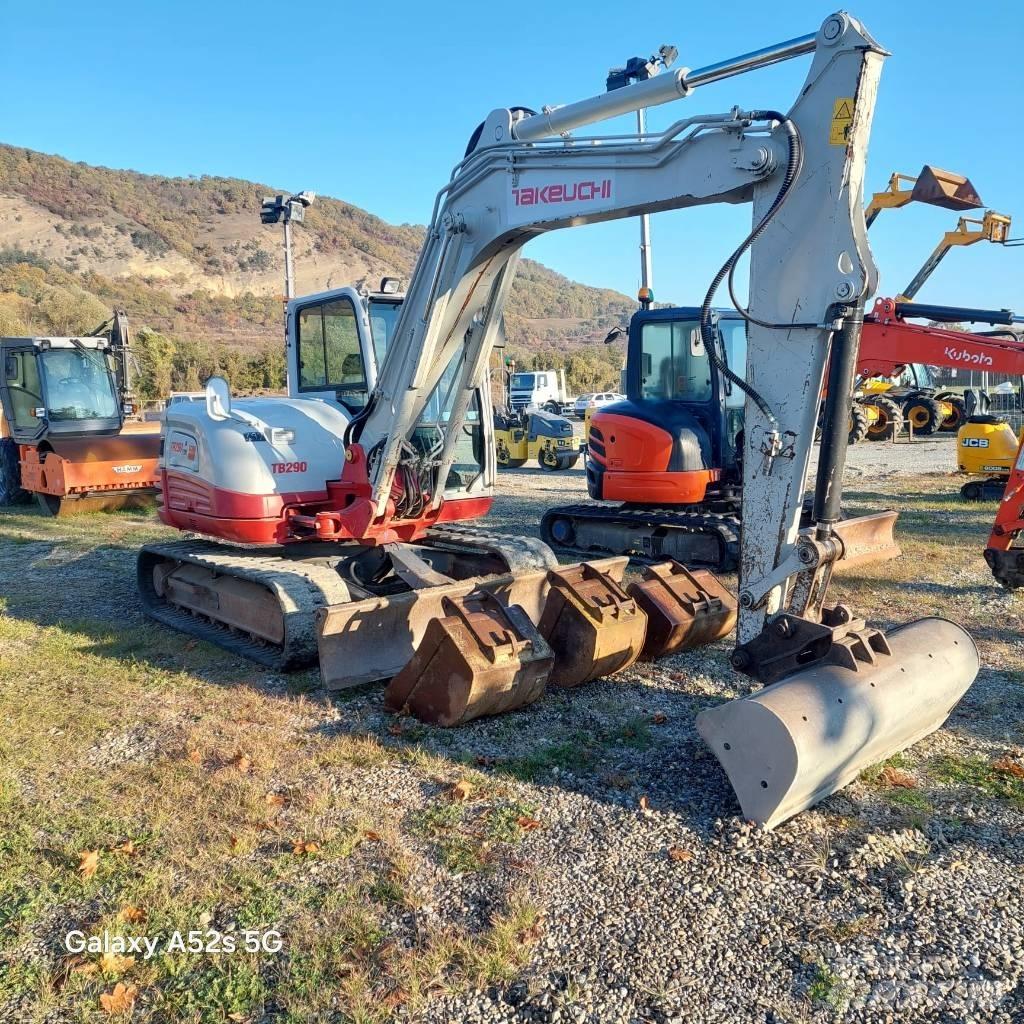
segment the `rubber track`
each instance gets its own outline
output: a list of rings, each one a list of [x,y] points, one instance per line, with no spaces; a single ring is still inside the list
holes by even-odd
[[[353,600],[348,587],[335,566],[353,551],[350,545],[337,547],[337,555],[328,563],[295,557],[281,557],[278,549],[262,551],[198,540],[143,546],[137,560],[137,586],[145,614],[159,622],[278,671],[288,671],[310,666],[318,660],[316,611],[323,607]],[[196,565],[217,573],[249,581],[270,590],[284,610],[285,640],[281,646],[256,639],[226,625],[168,604],[155,591],[151,574],[156,561],[165,559]],[[454,526],[445,526],[432,529],[426,540],[436,547],[496,555],[505,561],[511,573],[556,567],[559,562],[549,547],[536,538],[503,536]]]
[[[586,549],[558,544],[551,535],[550,526],[553,519],[564,517],[576,520],[600,520],[608,524],[617,523],[627,528],[639,526],[676,531],[691,535],[713,535],[719,539],[721,557],[716,565],[697,559],[685,560],[688,565],[706,567],[721,572],[735,571],[739,563],[740,525],[738,516],[721,513],[690,513],[677,511],[670,508],[641,508],[633,510],[622,507],[604,507],[594,504],[580,504],[553,508],[544,513],[540,526],[541,535],[545,542],[559,549],[592,557],[596,554],[627,554],[635,562],[646,563],[662,560],[665,555],[636,553],[630,550]]]
[[[263,553],[204,541],[183,541],[147,545],[140,551],[137,563],[138,589],[145,613],[159,622],[279,671],[288,671],[312,665],[317,659],[316,611],[322,607],[351,600],[349,590],[334,567],[304,560],[280,557],[276,552]],[[222,575],[229,575],[261,585],[273,594],[284,609],[285,639],[280,647],[254,638],[204,617],[173,607],[157,595],[153,587],[152,570],[155,562],[162,559],[197,565]]]

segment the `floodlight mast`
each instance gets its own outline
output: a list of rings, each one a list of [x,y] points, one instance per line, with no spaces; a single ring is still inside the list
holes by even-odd
[[[291,226],[292,222],[303,223],[305,210],[315,201],[315,192],[305,190],[286,198],[283,194],[265,197],[261,207],[261,222],[267,224],[282,223],[284,235],[285,290],[286,303],[294,297],[294,269]]]

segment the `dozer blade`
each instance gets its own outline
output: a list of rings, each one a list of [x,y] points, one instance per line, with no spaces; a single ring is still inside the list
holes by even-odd
[[[958,211],[982,208],[984,204],[970,180],[964,176],[931,166],[925,165],[919,174],[911,193],[911,200]]]
[[[711,572],[703,570],[691,572],[679,562],[670,560],[644,568],[643,581],[631,583],[627,592],[647,616],[647,634],[639,659],[647,661],[709,644],[727,635],[735,626],[737,615],[737,601]]]
[[[890,510],[843,520],[834,525],[833,533],[843,544],[843,556],[835,563],[836,571],[899,557],[901,550],[895,538],[894,531],[898,515],[897,511]],[[807,532],[813,535],[814,528],[810,527]]]
[[[751,696],[731,701],[697,715],[696,728],[726,771],[745,816],[768,830],[848,784],[859,772],[909,746],[941,726],[974,679],[979,668],[978,652],[969,634],[959,626],[942,618],[925,618],[894,629],[887,636],[890,653],[866,651],[866,660],[851,664],[821,663],[786,677]]]
[[[408,710],[422,721],[443,726],[454,726],[481,716],[497,714],[529,704],[541,697],[553,663],[553,653],[521,607],[504,605],[487,591],[478,591],[460,599],[444,598],[445,617],[430,620],[422,641],[409,663],[392,679],[385,692],[385,705],[393,711]]]
[[[572,687],[621,670],[635,662],[643,646],[646,629],[646,616],[617,582],[595,564],[581,563],[548,571],[549,591],[539,625],[540,631],[554,651],[555,661],[550,680],[554,686]]]

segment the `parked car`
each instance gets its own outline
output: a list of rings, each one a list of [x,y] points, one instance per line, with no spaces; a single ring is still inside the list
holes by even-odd
[[[584,417],[587,406],[594,397],[593,393],[582,394],[576,398],[573,408],[574,415],[580,418]]]
[[[588,405],[590,408],[600,408],[604,406],[625,400],[626,396],[622,394],[613,392],[606,392],[602,393],[596,393],[590,396],[588,401],[584,404],[584,411]]]

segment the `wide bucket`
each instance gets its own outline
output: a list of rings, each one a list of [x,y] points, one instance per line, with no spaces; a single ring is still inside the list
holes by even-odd
[[[851,782],[865,768],[886,759],[939,728],[976,677],[980,660],[973,639],[961,626],[941,618],[925,618],[897,628],[886,634],[893,654],[879,657],[875,665],[854,669],[823,663],[789,676],[751,696],[729,702],[698,714],[696,728],[726,771],[745,816],[768,830]]]
[[[982,208],[984,204],[970,180],[962,175],[925,164],[918,176],[911,193],[911,201],[923,203],[957,211]]]

